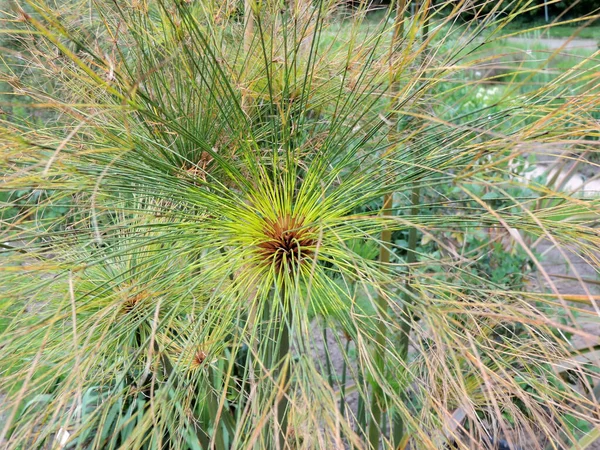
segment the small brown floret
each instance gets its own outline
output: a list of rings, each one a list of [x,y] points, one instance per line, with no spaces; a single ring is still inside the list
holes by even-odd
[[[132,312],[136,307],[138,305],[142,302],[145,297],[147,297],[147,293],[143,292],[139,292],[134,295],[127,296],[123,302],[121,311],[125,314]]]
[[[265,263],[269,265],[274,265],[278,272],[283,270],[292,271],[302,261],[314,255],[316,242],[314,230],[303,226],[303,218],[297,218],[287,215],[274,221],[267,221],[264,228],[265,240],[258,244],[260,254],[264,259]]]
[[[194,354],[191,365],[192,365],[192,368],[197,368],[201,366],[206,360],[208,356],[206,352],[202,349],[198,349]]]

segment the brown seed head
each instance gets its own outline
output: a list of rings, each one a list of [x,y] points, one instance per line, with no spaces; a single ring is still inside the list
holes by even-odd
[[[184,164],[180,169],[187,174],[187,176],[193,179],[200,179],[203,183],[207,181],[206,175],[210,165],[213,161],[213,157],[207,152],[203,151],[200,156],[199,160],[196,164],[188,163]],[[178,172],[177,176],[181,176]]]
[[[135,309],[137,305],[141,303],[148,295],[146,292],[142,291],[131,295],[131,294],[126,296],[122,304],[122,310],[121,308],[122,313],[126,314],[131,312]]]
[[[196,368],[200,367],[204,363],[208,356],[208,355],[203,349],[199,349],[194,353],[193,357],[192,362],[191,364],[192,368]]]
[[[292,272],[298,265],[301,261],[311,257],[315,251],[316,242],[314,230],[303,226],[303,219],[287,215],[278,218],[274,221],[267,221],[263,230],[266,239],[258,245],[259,252],[266,265],[274,265],[278,272],[285,270]]]

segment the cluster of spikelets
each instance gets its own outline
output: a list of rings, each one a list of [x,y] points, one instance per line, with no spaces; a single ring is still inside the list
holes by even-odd
[[[587,135],[593,122],[587,114],[565,127],[559,123],[574,110],[589,111],[599,103],[574,88],[566,108],[555,103],[561,94],[552,87],[531,92],[517,108],[512,102],[489,119],[487,112],[456,124],[435,116],[453,89],[439,89],[463,66],[465,43],[480,33],[452,25],[468,5],[460,0],[418,7],[402,41],[391,8],[377,25],[365,26],[364,4],[350,19],[338,16],[347,9],[328,1],[248,2],[245,10],[232,2],[154,1],[96,2],[83,13],[79,4],[61,10],[41,0],[13,8],[4,27],[31,41],[19,56],[29,65],[13,92],[31,108],[39,108],[44,120],[3,121],[0,134],[5,192],[32,189],[45,195],[0,225],[7,256],[0,264],[0,395],[0,440],[8,449],[62,445],[68,448],[125,449],[328,448],[439,448],[449,442],[461,448],[485,448],[501,441],[574,444],[581,437],[564,425],[578,419],[598,427],[598,405],[592,393],[597,375],[572,347],[566,333],[589,337],[577,324],[573,310],[559,292],[517,292],[469,273],[474,261],[443,246],[443,232],[503,229],[520,245],[546,237],[562,249],[576,242],[583,258],[591,258],[600,240],[593,222],[598,202],[560,196],[543,186],[530,185],[547,203],[511,198],[500,175],[520,142],[564,143]],[[417,254],[415,247],[391,236],[421,233],[441,248],[439,261]],[[468,189],[477,183],[513,204],[498,210]],[[588,87],[594,72],[573,67],[569,78]],[[451,184],[471,202],[434,193]],[[509,118],[516,124],[504,135],[493,127]],[[439,21],[427,36],[422,30],[430,15]],[[60,216],[47,214],[59,205],[69,210]]]

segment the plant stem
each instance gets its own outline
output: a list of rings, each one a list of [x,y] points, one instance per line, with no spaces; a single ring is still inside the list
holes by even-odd
[[[400,342],[400,359],[406,363],[408,356],[408,351],[412,317],[410,311],[413,291],[411,281],[413,264],[417,261],[417,255],[416,251],[418,236],[418,231],[416,227],[412,227],[409,231],[409,235],[406,262],[407,266],[406,289],[403,295],[402,320]],[[398,413],[394,417],[393,442],[397,445],[406,441],[404,420]],[[422,40],[425,44],[429,37],[429,28],[430,18],[429,9],[431,0],[425,0],[423,13],[424,17],[422,33]],[[420,186],[414,185],[411,192],[411,215],[414,217],[419,214],[420,196]],[[424,47],[422,55],[425,59],[425,49]]]
[[[214,438],[213,438],[215,450],[225,450],[225,443],[223,434],[223,430],[224,424],[220,423],[214,430]],[[217,412],[219,408],[219,402],[214,392],[211,391],[206,400],[207,402],[207,406],[210,412],[210,414],[213,418],[217,418]],[[216,386],[215,379],[215,375],[213,370],[209,366],[208,371],[208,378],[214,386]]]
[[[412,320],[410,310],[413,291],[411,281],[413,264],[417,261],[417,255],[416,251],[418,236],[418,231],[416,227],[412,227],[409,231],[409,235],[406,262],[407,266],[406,289],[403,296],[402,320],[400,342],[400,359],[405,362],[408,357],[408,351]],[[393,438],[395,443],[399,443],[405,440],[405,427],[403,419],[400,415],[395,415],[394,422]],[[420,196],[420,186],[416,185],[412,187],[411,196],[411,215],[414,217],[419,214]],[[429,12],[430,0],[425,0],[424,7],[425,8],[422,35],[422,40],[425,44],[429,36],[429,27],[430,17]],[[423,49],[423,56],[425,56],[425,49]]]
[[[327,327],[326,323],[324,323],[323,328],[323,343],[325,351],[326,367],[326,369],[328,377],[328,381],[330,386],[333,386],[333,378],[330,355],[327,349],[328,349],[328,338]]]
[[[428,40],[429,36],[429,32],[430,18],[429,9],[433,0],[424,0],[427,2],[425,8],[424,14],[424,18],[422,34],[422,40],[424,43]]]
[[[345,348],[345,354],[346,358],[344,358],[342,369],[342,374],[340,392],[340,412],[343,417],[345,417],[345,402],[347,374],[347,361],[350,344],[351,340],[347,338]]]
[[[357,428],[358,432],[362,434],[366,428],[366,405],[364,397],[360,394],[358,398],[357,413]],[[361,387],[363,386],[364,378],[362,371],[359,371],[358,376],[358,380],[357,384]]]
[[[416,262],[417,233],[417,229],[413,226],[409,231],[409,235],[406,261],[407,267],[406,286],[406,290],[403,294],[402,301],[403,299],[401,332],[400,341],[400,359],[405,362],[408,356],[409,339],[411,330],[411,318],[410,307],[412,299],[412,286],[411,282],[412,270],[412,265]],[[404,440],[405,425],[402,417],[397,413],[394,418],[393,442],[398,443]],[[413,217],[419,213],[420,187],[416,186],[412,188],[411,197],[412,204],[411,213]]]
[[[243,45],[244,53],[248,59],[245,64],[246,66],[250,61],[249,57],[251,50],[254,33],[254,19],[253,4],[254,0],[244,0],[244,28]],[[248,100],[245,94],[242,93],[241,102],[242,110],[247,106]],[[245,66],[242,72],[245,76],[247,68]]]
[[[381,402],[383,395],[380,385],[374,385],[370,404],[370,408],[372,417],[369,423],[368,434],[369,443],[373,449],[378,449],[379,445],[381,413]],[[379,294],[377,300],[377,306],[378,312],[381,317],[378,323],[377,330],[375,354],[375,366],[382,375],[385,367],[384,354],[384,349],[386,333],[386,327],[383,319],[387,310],[387,302],[384,296]],[[382,266],[382,270],[386,270],[390,260],[390,251],[388,245],[391,240],[391,231],[386,229],[381,232],[381,244],[379,260]],[[384,198],[383,215],[386,216],[391,213],[392,203],[392,194],[386,194]]]
[[[244,3],[245,27],[244,30],[244,42],[243,40],[245,54],[248,55],[250,51],[254,32],[254,17],[253,10],[252,6],[253,0],[245,0]]]
[[[395,104],[395,97],[399,89],[395,74],[393,57],[397,50],[403,36],[403,17],[405,6],[405,0],[396,0],[394,5],[395,11],[394,32],[390,47],[390,67],[389,71],[390,75],[390,88],[392,96],[391,105],[392,111]],[[380,386],[374,386],[371,401],[371,411],[372,415],[368,430],[368,437],[371,448],[378,449],[379,445],[381,413],[381,404],[383,393]],[[384,296],[379,294],[377,300],[377,308],[381,318],[378,324],[375,354],[375,365],[382,375],[385,368],[384,354],[383,351],[385,343],[386,328],[383,319],[387,311],[387,302]],[[391,244],[392,234],[389,229],[384,229],[381,234],[381,243],[379,259],[382,269],[387,271],[387,267],[390,261],[390,254],[389,245]],[[392,215],[393,197],[393,193],[388,193],[384,195],[382,215],[387,216]],[[395,126],[391,129],[395,131]],[[395,122],[397,125],[397,117]]]
[[[278,372],[278,376],[283,377],[280,382],[283,387],[287,386],[289,381],[290,375],[289,350],[290,352],[290,328],[292,317],[291,305],[287,301],[284,288],[282,287],[280,293],[280,302],[281,309],[279,329],[275,332],[279,337],[277,359],[272,367],[279,367]],[[280,448],[284,448],[285,444],[287,427],[288,422],[287,417],[288,401],[285,393],[278,402],[276,406],[277,410],[277,419],[280,430],[279,438]]]

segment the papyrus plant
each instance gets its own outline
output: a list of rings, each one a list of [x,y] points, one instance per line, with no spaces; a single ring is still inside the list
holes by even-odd
[[[443,448],[488,448],[504,441],[515,448],[576,448],[583,433],[571,426],[575,420],[591,429],[599,425],[593,347],[575,348],[569,337],[593,339],[577,321],[597,318],[593,294],[579,276],[584,293],[576,297],[558,289],[532,247],[540,239],[597,267],[598,200],[556,191],[531,180],[526,196],[513,196],[513,187],[525,187],[527,178],[510,172],[511,163],[534,146],[588,153],[597,151],[598,124],[592,114],[599,108],[597,54],[582,56],[577,64],[541,85],[537,77],[559,54],[532,61],[512,59],[499,77],[504,92],[493,104],[463,113],[459,107],[482,86],[473,74],[492,57],[504,25],[535,4],[495,1],[487,15],[477,14],[481,5],[457,1],[418,4],[409,18],[410,3],[399,2],[373,19],[363,4],[352,10],[330,2],[140,0],[79,2],[28,0],[4,5],[2,35],[7,37],[2,80],[11,101],[0,130],[2,183],[0,287],[0,440],[5,448],[187,449],[232,448]],[[493,282],[472,269],[484,252],[523,251],[541,281],[519,288]],[[480,232],[503,244],[463,252],[449,236],[462,236]],[[419,248],[424,241],[436,244],[435,256]],[[410,249],[398,236],[412,229]]]

